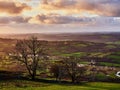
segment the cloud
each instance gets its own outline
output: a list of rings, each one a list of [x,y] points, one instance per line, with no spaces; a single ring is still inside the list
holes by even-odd
[[[30,18],[31,17],[25,17],[27,18],[19,16],[16,16],[12,17],[0,17],[0,24],[3,25],[15,23],[14,24],[24,23],[28,23],[28,22]]]
[[[62,10],[72,14],[75,13],[79,14],[84,12],[88,12],[92,14],[97,14],[103,16],[112,16],[119,17],[120,15],[120,0],[42,0],[42,3],[40,4],[40,8],[50,11],[58,10]]]
[[[70,16],[66,15],[52,14],[40,14],[34,17],[26,17],[18,16],[14,16],[2,17],[4,16],[0,17],[0,24],[2,25],[15,24],[19,24],[21,23],[26,24],[24,23],[31,24],[37,24],[41,25],[46,24],[44,25],[51,24],[76,24],[85,25],[92,24],[94,22],[94,18],[80,17]]]
[[[74,26],[78,25],[83,27],[90,26],[99,26],[97,27],[102,26],[119,26],[120,24],[120,20],[117,16],[116,18],[114,17],[83,17],[66,15],[52,14],[40,14],[34,17],[30,17],[14,16],[4,17],[0,17],[0,25],[11,25],[15,24],[13,25],[25,24],[25,25],[27,28],[26,24],[33,25],[41,25],[39,26],[44,25],[74,25],[72,26],[76,25]],[[30,26],[30,28],[34,28],[32,27]]]
[[[64,16],[57,14],[45,14],[47,15],[43,14],[40,14],[36,16],[32,18],[31,18],[29,22],[31,23],[44,24],[86,24],[91,23],[93,19],[91,18],[76,17],[72,16]]]
[[[19,14],[23,12],[25,10],[29,10],[31,8],[29,6],[24,3],[16,2],[4,1],[0,1],[0,12],[4,13],[13,14]]]

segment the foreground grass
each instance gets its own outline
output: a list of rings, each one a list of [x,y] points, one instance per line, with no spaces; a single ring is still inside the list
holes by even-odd
[[[21,80],[10,80],[8,81],[0,81],[0,90],[120,90],[120,86],[119,83],[114,83],[98,82],[93,82],[85,83],[77,85],[70,84],[66,84],[60,83],[62,84],[53,83],[37,82],[33,81]]]

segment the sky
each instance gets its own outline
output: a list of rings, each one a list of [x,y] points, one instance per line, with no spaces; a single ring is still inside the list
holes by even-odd
[[[91,32],[120,32],[120,0],[0,0],[0,34],[7,33],[72,33]]]

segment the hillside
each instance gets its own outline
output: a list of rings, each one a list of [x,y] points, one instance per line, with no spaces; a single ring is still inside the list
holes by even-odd
[[[50,65],[62,59],[61,58],[61,57],[65,57],[74,56],[78,58],[80,58],[80,64],[84,65],[88,65],[90,70],[90,67],[92,67],[91,63],[94,62],[95,64],[95,66],[93,64],[93,68],[95,67],[97,71],[93,71],[92,74],[96,73],[95,74],[96,81],[110,81],[119,82],[118,76],[117,78],[116,76],[116,72],[120,71],[120,40],[118,34],[109,34],[88,35],[89,38],[87,38],[87,35],[80,35],[74,34],[76,35],[67,35],[67,37],[65,37],[56,41],[52,39],[50,40],[44,41],[42,41],[46,39],[42,39],[41,43],[43,44],[45,42],[47,43],[43,46],[45,46],[47,50],[47,52],[50,57],[49,61],[44,61],[45,65],[50,67]],[[8,88],[7,86],[13,87],[11,89],[11,90],[15,88],[21,87],[23,88],[24,86],[27,87],[32,84],[34,88],[35,84],[36,85],[41,89],[41,88],[38,83],[34,83],[33,85],[33,81],[26,81],[26,77],[25,80],[24,80],[23,76],[28,77],[26,68],[24,64],[19,62],[20,61],[14,60],[9,58],[9,55],[14,51],[17,40],[25,38],[25,36],[27,36],[26,39],[30,36],[34,35],[33,34],[25,35],[21,35],[5,36],[7,37],[0,36],[3,38],[0,38],[0,78],[4,79],[3,80],[3,83],[8,83],[3,85],[4,84],[0,83],[0,88],[3,87]],[[54,78],[49,75],[51,75],[49,71],[44,69],[40,71],[37,77],[38,79],[42,78],[46,82],[54,82]],[[65,38],[70,38],[69,37],[74,39],[72,40],[65,40]],[[88,80],[91,80],[92,76],[88,76]],[[39,40],[41,40],[39,34],[38,35]],[[57,85],[57,86],[53,84],[55,86],[60,88],[62,88]],[[58,40],[58,37],[63,37],[61,36],[56,36]],[[78,39],[81,37],[85,38],[83,39]],[[76,39],[74,40],[75,37],[80,37],[78,38]],[[89,88],[84,90],[89,90],[90,87],[87,87]],[[46,76],[48,77],[44,79],[44,76]],[[14,80],[18,79],[18,82],[15,81]],[[66,87],[64,87],[64,89],[69,89]],[[82,87],[76,87],[76,89],[80,88]],[[43,63],[43,68],[45,68],[44,64]],[[19,78],[21,77],[21,79],[19,82]],[[51,87],[49,87],[44,88],[47,89]],[[9,79],[14,81],[9,81]],[[4,81],[4,80],[8,80],[8,81]],[[25,88],[27,89],[29,90],[29,88]],[[114,89],[118,90],[117,88]],[[91,71],[88,72],[91,73]],[[109,77],[107,76],[108,74],[109,76]],[[70,80],[66,81],[69,82],[69,81]],[[11,84],[10,84],[11,82],[13,83]],[[44,81],[43,84],[45,84]],[[50,88],[53,89],[53,87]],[[21,37],[23,38],[18,38]],[[98,89],[99,90],[102,88]]]
[[[101,40],[103,39],[98,38],[101,36],[93,35],[89,37],[96,37],[98,41],[91,42],[94,40],[92,38],[91,41],[87,41],[87,39],[77,41],[77,39],[72,41],[64,41],[64,39],[61,40],[63,41],[48,41],[46,45],[47,51],[48,49],[48,54],[51,56],[57,57],[58,56],[76,56],[81,57],[82,61],[82,63],[88,63],[92,60],[93,60],[98,63],[96,64],[98,65],[107,66],[111,66],[120,67],[120,49],[119,37],[109,34],[111,35],[106,36],[107,35],[102,35],[102,37],[102,38],[106,38],[107,37],[108,42],[102,41]],[[7,37],[5,38],[1,38],[0,41],[0,49],[1,65],[2,63],[1,68],[7,67],[8,68],[13,67],[13,69],[15,64],[17,68],[18,67],[15,63],[15,61],[10,61],[8,58],[8,54],[12,52],[13,52],[17,39],[6,39]],[[113,39],[108,39],[108,36],[111,37],[113,37]],[[20,39],[19,36],[14,36]],[[84,37],[87,37],[83,35],[82,37],[86,38]],[[71,38],[73,37],[74,39],[74,34]],[[115,41],[115,42],[112,41],[116,40]],[[43,42],[42,40],[41,44]],[[11,38],[13,38],[12,36]],[[38,38],[40,38],[39,36]]]

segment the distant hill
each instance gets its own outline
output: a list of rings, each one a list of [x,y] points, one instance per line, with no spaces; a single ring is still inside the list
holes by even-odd
[[[120,39],[120,33],[81,33],[83,34],[79,33],[67,33],[53,34],[43,34],[36,33],[32,34],[4,34],[0,35],[0,38],[4,38],[15,39],[26,39],[32,36],[34,36],[38,37],[39,40],[55,41],[82,41],[97,42],[103,43],[108,42],[112,42],[119,41]]]

